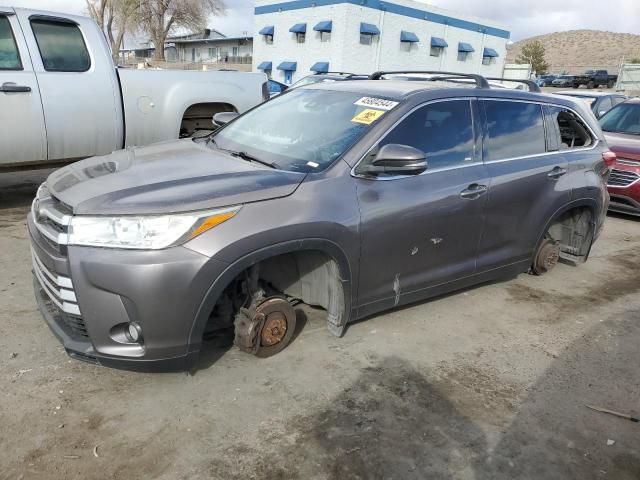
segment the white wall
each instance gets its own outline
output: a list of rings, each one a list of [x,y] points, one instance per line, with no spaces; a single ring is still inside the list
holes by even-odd
[[[437,23],[350,4],[338,4],[264,14],[254,15],[254,69],[263,61],[273,61],[273,79],[284,81],[284,72],[277,70],[277,66],[284,61],[294,61],[298,63],[294,81],[311,73],[308,69],[317,61],[329,62],[330,70],[358,73],[370,73],[375,70],[414,69],[445,70],[484,74],[488,76],[501,76],[506,55],[506,39]],[[461,15],[406,0],[394,0],[393,3],[407,5],[490,26],[505,29],[502,25],[483,19]],[[382,34],[374,38],[372,45],[360,45],[360,22],[376,24]],[[325,20],[333,20],[333,29],[330,42],[320,42],[320,34],[312,29],[317,23]],[[443,37],[449,45],[440,57],[430,57],[430,36]],[[412,45],[411,51],[403,51],[399,33],[403,30],[414,32],[421,42]],[[304,44],[296,43],[295,34],[288,31],[295,23],[307,23],[307,36]],[[464,63],[457,60],[459,41],[471,44],[475,50]],[[495,49],[501,55],[490,65],[482,65],[482,54],[484,46]],[[273,45],[268,45],[258,32],[265,26],[275,26]],[[256,0],[256,6],[279,3],[279,0]]]

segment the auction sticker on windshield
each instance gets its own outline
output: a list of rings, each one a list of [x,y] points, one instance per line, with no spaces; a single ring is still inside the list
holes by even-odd
[[[352,118],[352,122],[368,125],[372,124],[375,121],[383,115],[384,115],[385,111],[381,110],[365,109]]]
[[[362,97],[353,104],[364,107],[369,107],[387,111],[393,108],[398,105],[398,102],[393,101],[379,98],[369,97]]]

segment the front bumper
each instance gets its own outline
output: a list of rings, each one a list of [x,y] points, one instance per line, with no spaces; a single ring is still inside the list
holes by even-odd
[[[177,247],[155,251],[139,251],[67,246],[63,252],[41,235],[31,213],[27,219],[33,256],[34,286],[38,307],[50,328],[63,344],[69,356],[101,365],[134,370],[182,370],[190,368],[198,357],[201,339],[191,339],[194,322],[202,301],[213,282],[228,265],[182,247]],[[142,330],[142,342],[129,342],[121,332],[129,322],[136,322]]]

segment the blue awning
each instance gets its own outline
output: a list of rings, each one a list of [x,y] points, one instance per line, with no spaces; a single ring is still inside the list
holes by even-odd
[[[272,70],[272,62],[270,61],[265,61],[258,65],[257,69],[265,71],[269,71]]]
[[[316,73],[327,73],[329,70],[329,62],[316,62],[310,69],[310,71],[312,71]]]
[[[290,32],[295,33],[306,33],[306,28],[307,24],[305,23],[299,23],[297,24],[296,24],[289,29]]]
[[[458,47],[458,52],[462,52],[469,53],[476,51],[475,50],[470,44],[462,42],[459,42]]]
[[[444,48],[448,47],[448,43],[443,39],[438,37],[431,37],[431,46],[434,47]]]
[[[296,71],[297,67],[297,62],[283,62],[279,64],[277,68],[280,70],[287,71]]]
[[[259,35],[263,35],[267,36],[268,35],[273,36],[274,34],[274,26],[266,26],[259,31]]]
[[[415,33],[406,31],[401,31],[400,41],[402,42],[417,43],[419,42],[419,39]]]
[[[483,53],[483,57],[490,57],[492,58],[499,57],[499,55],[495,49],[485,47]]]
[[[360,34],[379,35],[380,31],[376,25],[361,22],[360,27]]]
[[[331,32],[332,30],[332,21],[322,21],[315,25],[314,29],[315,31],[324,32]]]

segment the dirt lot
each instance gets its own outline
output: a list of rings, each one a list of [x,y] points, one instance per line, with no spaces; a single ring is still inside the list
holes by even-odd
[[[640,219],[611,216],[588,264],[575,268],[561,265],[544,278],[525,275],[395,311],[352,325],[342,339],[331,337],[317,311],[306,310],[308,320],[291,346],[275,357],[262,361],[237,351],[211,352],[194,375],[130,373],[93,366],[68,358],[39,315],[32,298],[28,247],[24,220],[32,194],[45,173],[0,175],[0,478],[5,479],[192,479],[196,478],[319,479],[422,479],[607,478],[619,480],[640,478],[640,424],[587,410],[586,403],[638,414],[640,406]]]

